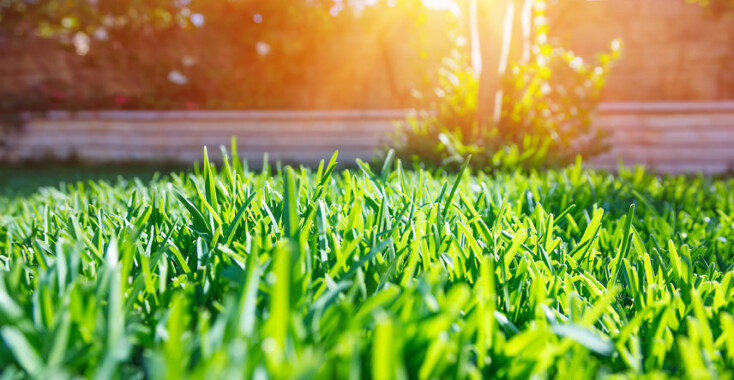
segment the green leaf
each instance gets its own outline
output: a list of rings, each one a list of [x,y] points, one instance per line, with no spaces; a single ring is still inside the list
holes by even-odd
[[[611,356],[615,349],[614,345],[610,340],[602,338],[588,329],[577,325],[565,324],[553,325],[551,329],[556,335],[563,337],[568,338],[580,344],[590,350],[602,356]]]
[[[11,326],[3,326],[0,330],[0,336],[2,337],[3,341],[22,368],[31,376],[38,376],[44,369],[43,362],[38,353],[19,330]]]

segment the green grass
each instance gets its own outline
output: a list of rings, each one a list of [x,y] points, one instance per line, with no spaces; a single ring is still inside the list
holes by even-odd
[[[146,181],[157,178],[154,173],[179,171],[185,168],[180,165],[176,165],[172,163],[118,163],[92,164],[75,161],[49,163],[41,162],[26,163],[19,165],[11,165],[0,163],[0,196],[8,197],[21,196],[28,196],[35,192],[39,187],[45,187],[49,186],[65,188],[69,184],[74,184],[79,181],[99,180],[110,181],[115,181],[119,179],[132,180],[136,178]]]
[[[31,196],[0,199],[0,369],[3,377],[178,378],[345,378],[362,379],[525,378],[529,377],[582,378],[621,376],[732,377],[734,364],[734,245],[734,180],[652,176],[639,169],[622,171],[616,175],[582,169],[580,165],[541,173],[504,172],[490,176],[463,171],[460,175],[408,170],[389,158],[382,168],[359,163],[355,170],[335,170],[334,159],[317,170],[266,167],[256,173],[242,166],[236,155],[218,168],[204,163],[202,170],[143,181],[79,183],[67,190],[44,188]]]

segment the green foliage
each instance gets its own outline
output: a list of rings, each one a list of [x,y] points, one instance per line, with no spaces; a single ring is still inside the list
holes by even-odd
[[[459,162],[468,154],[475,156],[474,165],[482,169],[511,168],[518,165],[526,167],[556,166],[572,162],[577,155],[590,156],[603,152],[607,147],[603,144],[604,132],[591,130],[590,117],[596,106],[609,71],[620,54],[621,42],[613,41],[609,52],[598,55],[593,63],[586,62],[549,35],[548,25],[536,21],[531,60],[515,63],[504,79],[503,94],[503,111],[498,126],[478,123],[475,117],[477,105],[478,81],[468,63],[467,54],[462,54],[463,43],[459,45],[445,61],[439,73],[439,82],[428,111],[409,118],[396,139],[396,148],[400,157],[434,165]],[[545,20],[545,1],[535,0],[534,20]]]
[[[582,169],[580,164],[562,170],[543,172],[502,171],[491,176],[465,168],[459,175],[404,170],[400,160],[388,160],[379,172],[358,160],[359,171],[335,171],[336,157],[316,170],[269,167],[255,173],[233,153],[219,168],[205,160],[202,170],[171,175],[159,181],[85,182],[61,189],[45,188],[29,198],[0,198],[0,366],[5,377],[194,378],[431,378],[628,377],[728,378],[734,367],[734,245],[734,180],[654,176],[641,169],[621,170],[618,176]]]
[[[147,25],[158,28],[168,27],[175,23],[182,25],[188,25],[188,18],[186,14],[181,12],[184,8],[183,2],[163,0],[124,0],[111,2],[97,1],[10,0],[4,0],[0,5],[0,21],[5,28],[11,28],[19,32],[33,31],[45,36],[63,35],[80,31],[92,33],[98,28],[105,26],[109,27],[129,25]]]

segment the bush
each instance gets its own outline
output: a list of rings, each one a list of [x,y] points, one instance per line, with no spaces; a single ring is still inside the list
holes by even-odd
[[[555,166],[570,163],[579,155],[588,157],[604,151],[606,147],[603,143],[605,133],[590,128],[590,117],[595,108],[610,69],[620,55],[621,43],[613,40],[610,52],[597,55],[596,62],[588,63],[548,35],[548,25],[536,25],[531,58],[527,63],[515,63],[504,79],[502,116],[498,125],[477,124],[475,117],[478,91],[477,79],[469,65],[463,37],[457,37],[457,47],[445,60],[439,74],[439,82],[434,95],[423,99],[430,99],[428,110],[409,117],[396,138],[395,147],[399,157],[424,164],[440,165],[461,162],[468,153],[474,155],[473,165],[483,169],[520,166],[529,167]],[[544,20],[544,7],[535,7],[535,20]]]

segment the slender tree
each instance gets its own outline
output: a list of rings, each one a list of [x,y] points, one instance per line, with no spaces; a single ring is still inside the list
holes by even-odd
[[[493,0],[489,1],[467,0],[464,4],[465,14],[467,15],[471,38],[472,54],[472,65],[479,78],[479,90],[477,102],[476,121],[481,125],[490,122],[495,124],[499,122],[501,114],[502,100],[501,82],[510,62],[525,61],[530,58],[531,20],[533,0]]]

